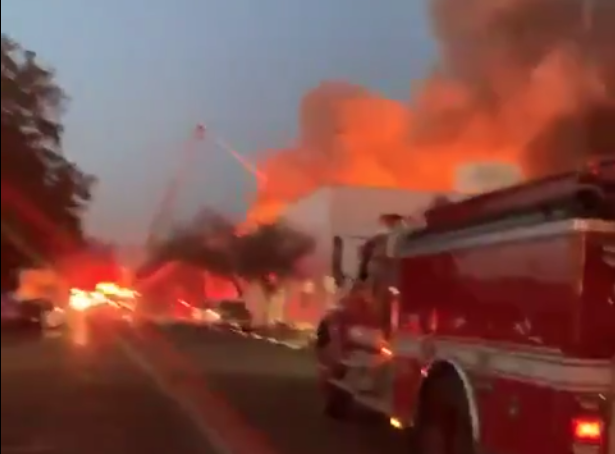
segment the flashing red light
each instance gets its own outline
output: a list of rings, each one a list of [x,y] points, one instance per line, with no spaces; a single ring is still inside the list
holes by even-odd
[[[573,420],[572,424],[574,441],[577,443],[590,444],[600,444],[603,438],[604,424],[600,418],[594,417],[580,417]]]

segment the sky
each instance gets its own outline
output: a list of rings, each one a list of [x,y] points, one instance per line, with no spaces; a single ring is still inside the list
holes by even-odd
[[[393,98],[408,99],[412,80],[419,79],[429,65],[433,49],[423,0],[104,0],[2,0],[1,10],[2,31],[32,50],[57,71],[57,80],[70,97],[65,122],[64,152],[84,170],[98,177],[94,201],[87,217],[88,228],[95,235],[121,243],[141,244],[168,182],[179,167],[195,125],[202,124],[251,160],[263,150],[281,148],[291,143],[297,128],[297,109],[303,94],[324,80],[345,80],[364,85]],[[196,147],[197,159],[191,167],[178,202],[178,217],[185,217],[205,204],[240,214],[249,205],[256,182],[228,153],[205,140]]]

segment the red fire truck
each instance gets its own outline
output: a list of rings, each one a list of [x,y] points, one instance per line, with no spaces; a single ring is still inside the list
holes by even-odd
[[[363,261],[362,272],[335,309],[323,319],[318,331],[317,346],[327,415],[337,418],[349,418],[359,406],[385,415],[395,428],[409,428],[411,444],[407,452],[421,454],[615,454],[615,161],[610,160],[579,173],[556,176],[448,204],[439,204],[426,212],[421,226],[399,226],[391,234],[374,238]]]

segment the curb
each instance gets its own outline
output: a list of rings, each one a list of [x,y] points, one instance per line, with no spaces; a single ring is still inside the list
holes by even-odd
[[[243,337],[250,338],[270,343],[276,345],[282,346],[294,350],[307,350],[311,348],[310,342],[305,343],[303,344],[294,342],[286,341],[281,340],[274,337],[266,336],[255,333],[236,332],[234,333],[238,334]]]
[[[276,345],[282,346],[296,351],[303,350],[309,350],[312,346],[311,339],[301,340],[295,342],[286,340],[282,340],[278,338],[253,332],[247,332],[239,330],[229,330],[221,328],[202,326],[203,328],[212,329],[218,331],[231,333],[242,337],[249,338],[270,343]],[[150,319],[149,322],[161,327],[183,326],[186,322],[182,320],[165,319],[160,318],[158,319]],[[199,327],[197,324],[187,324],[190,326]]]

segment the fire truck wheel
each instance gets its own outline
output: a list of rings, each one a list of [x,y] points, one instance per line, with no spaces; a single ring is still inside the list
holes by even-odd
[[[333,385],[327,385],[325,392],[325,402],[324,411],[327,416],[333,419],[340,420],[344,420],[350,418],[353,411],[354,401],[351,394]]]
[[[412,448],[411,453],[424,454],[475,454],[475,448],[469,410],[469,403],[462,383],[456,371],[450,365],[443,365],[432,372],[421,390],[420,401],[415,423],[415,427],[412,439]]]

